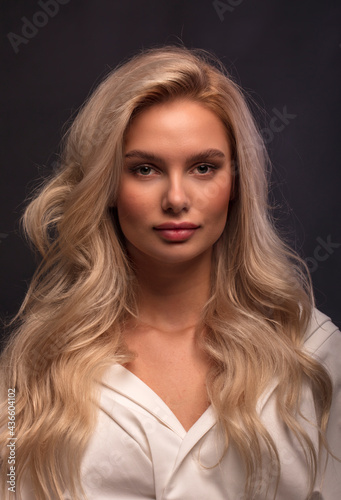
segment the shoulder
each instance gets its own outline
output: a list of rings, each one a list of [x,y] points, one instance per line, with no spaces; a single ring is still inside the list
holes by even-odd
[[[304,337],[304,342],[303,349],[325,366],[334,381],[337,380],[341,383],[341,333],[338,327],[332,322],[331,318],[315,308],[314,308],[310,322]]]
[[[332,319],[314,307],[309,324],[304,336],[304,348],[312,354],[319,352],[325,347],[327,347],[331,344],[337,344],[340,348],[341,344],[341,333],[338,327],[330,320]]]
[[[340,459],[341,441],[341,422],[340,418],[341,412],[341,333],[339,329],[332,321],[329,317],[318,310],[314,309],[310,323],[305,336],[304,348],[310,355],[321,363],[327,370],[331,378],[333,386],[333,393],[331,406],[326,431],[326,437],[330,451],[339,459],[334,458],[331,454],[328,457],[327,466],[322,475],[323,479],[323,496],[326,500],[340,498],[341,484],[341,463]]]

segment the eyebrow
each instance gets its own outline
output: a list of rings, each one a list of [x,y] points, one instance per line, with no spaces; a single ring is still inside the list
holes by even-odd
[[[191,162],[201,161],[214,158],[218,158],[225,159],[225,155],[221,150],[211,148],[194,154],[186,158],[186,162],[190,163]],[[160,163],[161,164],[165,163],[163,159],[152,153],[140,150],[133,150],[124,155],[126,159],[138,158]]]

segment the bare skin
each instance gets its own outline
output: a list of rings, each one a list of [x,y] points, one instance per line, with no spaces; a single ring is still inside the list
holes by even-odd
[[[132,323],[125,333],[126,344],[131,351],[138,353],[137,358],[125,366],[151,388],[169,407],[187,432],[209,406],[206,388],[206,377],[209,366],[209,359],[198,346],[194,330],[200,311],[206,300],[209,279],[203,280],[197,272],[197,266],[193,265],[191,269],[183,269],[183,265],[179,265],[176,271],[172,265],[171,275],[163,269],[161,265],[157,273],[154,266],[153,279],[141,280],[140,321],[136,324]]]
[[[232,183],[230,147],[224,126],[216,115],[202,105],[189,100],[179,100],[169,103],[155,105],[139,114],[134,120],[126,136],[125,151],[126,158],[117,203],[118,214],[128,252],[134,264],[139,285],[138,305],[139,317],[128,324],[124,336],[127,347],[138,356],[125,366],[163,399],[187,432],[209,406],[206,387],[206,377],[210,364],[208,358],[199,347],[195,331],[203,306],[209,297],[212,249],[225,227]],[[169,234],[159,230],[158,226],[166,223],[191,223],[197,226],[191,234],[175,240]]]

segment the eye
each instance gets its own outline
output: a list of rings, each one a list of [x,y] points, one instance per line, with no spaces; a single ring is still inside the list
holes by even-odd
[[[216,167],[212,165],[206,164],[201,164],[197,166],[196,166],[194,170],[195,170],[200,174],[208,174],[212,172],[214,170],[216,170]]]
[[[149,175],[151,173],[152,169],[151,167],[145,165],[140,167],[137,170],[140,174],[145,175]]]
[[[146,177],[155,172],[155,169],[147,165],[140,165],[140,166],[133,168],[132,171],[134,174],[144,176]]]

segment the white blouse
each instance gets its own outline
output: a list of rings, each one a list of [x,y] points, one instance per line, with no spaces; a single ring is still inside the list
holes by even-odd
[[[265,479],[258,478],[255,485],[259,492],[250,499],[244,495],[245,475],[243,465],[232,443],[220,464],[215,467],[222,454],[223,439],[218,429],[214,412],[211,405],[187,432],[163,400],[148,386],[135,375],[121,365],[113,365],[105,374],[102,385],[97,426],[89,442],[82,464],[82,482],[89,500],[265,500],[268,486],[268,498],[273,498],[275,481],[268,485]],[[307,489],[307,473],[303,452],[297,441],[283,425],[277,415],[274,390],[276,386],[275,380],[258,402],[258,411],[264,424],[277,445],[281,466],[281,474],[276,500],[304,500]],[[315,310],[305,341],[305,349],[327,367],[334,384],[333,402],[328,427],[328,440],[333,452],[341,458],[341,333],[327,316]],[[319,477],[311,500],[339,500],[341,496],[341,463],[329,456],[324,478]],[[318,446],[317,433],[313,425],[316,420],[312,396],[308,387],[304,387],[301,408],[302,414],[312,422],[304,425],[317,450]],[[73,500],[69,494],[65,492],[65,500]]]

